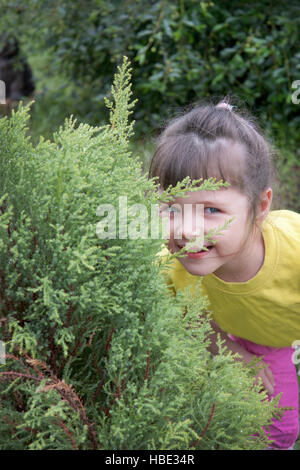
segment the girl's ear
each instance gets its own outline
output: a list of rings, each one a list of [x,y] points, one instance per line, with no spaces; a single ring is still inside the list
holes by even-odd
[[[271,205],[273,196],[273,192],[272,188],[269,187],[261,194],[260,199],[258,206],[256,221],[259,223],[263,222],[263,221],[267,216],[269,212]]]

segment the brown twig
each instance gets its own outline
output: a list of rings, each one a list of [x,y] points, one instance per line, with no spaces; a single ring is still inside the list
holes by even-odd
[[[42,378],[40,378],[33,376],[29,374],[20,373],[16,372],[0,372],[0,377],[19,377],[28,379],[38,381],[36,382],[41,382]]]
[[[151,355],[149,349],[147,352],[147,362],[145,376],[145,380],[148,380],[149,378],[149,374],[151,359]]]
[[[197,440],[196,440],[190,444],[189,448],[193,447],[197,447],[196,446],[201,438],[204,436],[207,431],[208,428],[212,420],[213,415],[215,411],[215,403],[213,403],[212,408],[212,410],[205,428]]]
[[[98,444],[95,432],[93,428],[93,423],[90,423],[86,415],[85,409],[78,395],[76,394],[71,385],[69,385],[62,380],[45,386],[40,391],[47,391],[51,388],[52,389],[56,389],[60,394],[63,400],[67,401],[67,402],[74,410],[78,412],[82,420],[87,427],[90,435],[91,440],[93,444],[93,449],[97,451]]]
[[[68,438],[72,445],[73,449],[74,450],[78,450],[78,446],[77,448],[75,441],[73,439],[72,435],[70,431],[67,427],[63,421],[56,412],[56,416],[58,420],[57,423],[58,426],[66,433]]]
[[[8,379],[19,378],[32,380],[41,383],[45,376],[40,369],[46,370],[51,376],[45,385],[40,390],[40,392],[46,392],[49,390],[53,389],[57,390],[63,400],[67,402],[71,408],[78,412],[82,420],[87,427],[94,450],[96,450],[101,444],[97,442],[96,434],[93,427],[95,423],[91,423],[88,419],[82,402],[80,398],[73,389],[72,386],[55,376],[45,363],[35,359],[27,358],[26,362],[38,373],[39,377],[37,377],[29,373],[24,373],[11,371],[5,372],[0,372],[0,378]],[[10,354],[7,356],[13,358],[25,367],[20,359]]]
[[[106,351],[110,349],[111,346],[111,342],[113,334],[115,331],[115,330],[113,327],[111,330],[108,338],[107,341],[105,348]]]
[[[78,338],[77,342],[73,349],[70,353],[68,358],[67,358],[63,361],[61,361],[61,365],[58,369],[57,371],[57,375],[61,375],[60,374],[66,365],[68,361],[68,359],[72,357],[76,354],[77,350],[82,346],[82,338],[83,338],[87,328],[86,329],[81,331],[77,333]],[[90,322],[93,317],[93,315],[91,315],[86,319],[85,324],[86,325]]]
[[[93,395],[93,399],[94,401],[98,398],[97,397],[103,386],[105,381],[103,377],[102,379],[99,383],[96,390]]]

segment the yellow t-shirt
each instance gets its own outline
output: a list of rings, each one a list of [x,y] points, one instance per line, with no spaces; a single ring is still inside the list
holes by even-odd
[[[247,282],[225,282],[212,273],[203,277],[202,287],[209,300],[211,312],[216,323],[226,332],[259,344],[278,348],[291,346],[295,340],[300,340],[300,214],[287,210],[271,211],[262,225],[262,231],[265,247],[265,256],[263,265],[257,274]],[[171,264],[168,274],[175,290],[195,285],[199,277],[189,273],[176,258]]]

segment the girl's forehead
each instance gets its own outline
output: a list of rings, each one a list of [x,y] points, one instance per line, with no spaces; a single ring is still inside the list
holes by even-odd
[[[159,147],[156,156],[155,164],[153,168],[153,175],[159,177],[159,181],[162,187],[166,189],[170,186],[176,186],[177,183],[187,177],[192,180],[202,178],[205,180],[209,178],[226,181],[236,188],[244,188],[245,162],[246,149],[239,142],[233,142],[227,139],[219,138],[211,142],[204,142],[200,145],[196,138],[190,138],[186,143],[186,139],[182,142],[182,136],[178,136],[173,138],[167,147],[163,145]]]
[[[213,191],[211,190],[206,190],[190,191],[186,192],[184,197],[181,197],[175,198],[179,201],[185,201],[190,200],[202,202],[203,201],[209,201],[213,202],[217,200],[224,199],[228,193],[227,188],[221,188],[218,190]]]
[[[186,192],[185,197],[180,197],[174,198],[174,203],[185,204],[213,204],[224,205],[242,202],[247,202],[247,197],[235,188],[230,187],[226,188],[221,188],[217,190],[213,191],[203,190]]]

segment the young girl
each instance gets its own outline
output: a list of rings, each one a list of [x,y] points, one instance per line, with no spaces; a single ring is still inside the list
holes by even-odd
[[[168,247],[172,253],[177,253],[190,242],[195,243],[191,251],[173,261],[170,276],[175,291],[194,284],[199,276],[203,276],[202,287],[210,302],[213,319],[210,352],[218,354],[216,340],[219,333],[228,348],[239,355],[240,359],[248,363],[256,356],[263,357],[262,368],[258,375],[271,398],[281,393],[280,405],[294,408],[285,412],[280,420],[275,420],[269,429],[270,449],[292,449],[297,438],[299,430],[298,399],[298,384],[296,370],[293,359],[295,351],[292,347],[300,336],[300,214],[287,210],[270,211],[272,199],[272,149],[253,119],[238,112],[231,105],[224,101],[215,106],[210,104],[198,106],[170,123],[161,135],[150,169],[150,176],[158,177],[162,190],[188,176],[193,179],[214,177],[227,182],[231,185],[214,191],[204,191],[186,192],[188,197],[176,198],[167,205],[170,221],[170,237]],[[185,210],[188,205],[204,207],[204,235],[232,219],[228,228],[200,246],[194,212]],[[182,213],[184,224],[177,222],[180,218],[174,216],[174,211]]]

